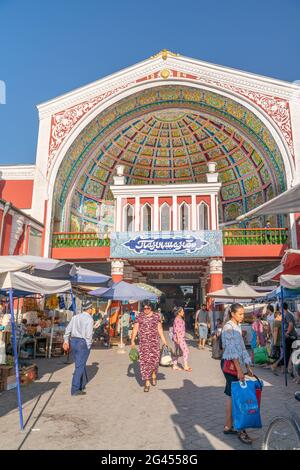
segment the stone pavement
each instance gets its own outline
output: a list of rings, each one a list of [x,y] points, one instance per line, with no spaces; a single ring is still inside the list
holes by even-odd
[[[158,385],[147,394],[142,391],[137,365],[130,364],[128,354],[117,354],[116,349],[92,349],[88,363],[89,382],[86,396],[70,397],[70,386],[73,369],[73,364],[65,365],[65,358],[38,359],[39,380],[32,384],[21,388],[24,407],[25,432],[20,433],[15,390],[0,394],[0,449],[149,449],[165,450],[194,449],[250,449],[234,436],[225,436],[222,431],[224,422],[225,410],[224,379],[220,369],[220,361],[212,360],[210,350],[200,351],[196,348],[196,342],[189,340],[193,372],[174,371],[170,368],[160,368]],[[294,392],[300,388],[289,379],[289,385],[285,389],[283,376],[274,376],[269,370],[256,367],[255,372],[267,382],[263,393],[262,408],[263,429],[251,431],[250,435],[254,438],[253,449],[259,449],[264,431],[273,416],[287,413],[284,402],[288,403],[300,412],[299,404],[293,398]]]

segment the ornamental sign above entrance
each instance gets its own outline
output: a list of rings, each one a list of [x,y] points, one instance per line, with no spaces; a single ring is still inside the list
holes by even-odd
[[[110,253],[112,258],[149,258],[166,258],[199,257],[203,258],[212,257],[219,257],[223,256],[222,231],[207,231],[186,231],[164,232],[127,232],[113,232],[111,235],[111,244]]]

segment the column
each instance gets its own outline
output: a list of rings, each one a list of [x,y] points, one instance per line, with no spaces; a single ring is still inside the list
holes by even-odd
[[[210,198],[211,204],[211,218],[210,222],[211,228],[209,229],[214,230],[218,229],[217,228],[216,219],[216,198],[214,194],[211,194]]]
[[[206,278],[202,278],[200,281],[201,291],[201,299],[202,303],[205,303],[206,295],[206,288],[207,280]]]
[[[177,231],[178,229],[178,212],[177,201],[177,197],[178,196],[174,195],[172,197],[172,213],[173,211],[172,218],[172,229],[173,231]]]
[[[190,226],[191,226],[191,230],[197,230],[197,210],[196,195],[193,194],[191,198],[191,203],[192,205],[191,210],[192,218]]]
[[[123,280],[124,264],[125,263],[121,260],[117,259],[111,261],[111,273],[113,282],[118,282],[122,280]]]
[[[160,230],[159,225],[160,227],[159,220],[159,200],[158,196],[154,196],[154,225],[153,227],[154,231],[158,231]]]
[[[219,290],[223,288],[223,274],[222,263],[223,265],[222,259],[211,259],[209,262],[209,268],[210,278],[207,291],[208,293],[213,292]],[[209,297],[207,303],[208,307],[211,307],[213,300]]]
[[[138,196],[136,196],[135,201],[134,216],[135,228],[135,232],[139,232],[140,230],[140,197]]]
[[[117,196],[116,201],[116,213],[115,230],[116,232],[120,232],[123,231],[123,227],[122,212],[122,198],[119,196]]]

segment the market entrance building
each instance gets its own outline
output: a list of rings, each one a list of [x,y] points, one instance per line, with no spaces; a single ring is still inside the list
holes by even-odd
[[[297,247],[298,215],[253,218],[239,225],[234,219],[288,189],[300,181],[300,137],[298,129],[300,114],[299,86],[285,82],[195,60],[164,50],[158,54],[140,63],[38,106],[40,122],[30,215],[44,224],[42,247],[44,255],[91,264],[93,269],[113,275],[114,279],[143,280],[159,285],[196,286],[198,301],[206,292],[222,287],[222,283],[236,283],[242,278],[251,283],[263,272],[276,265],[287,247]]]

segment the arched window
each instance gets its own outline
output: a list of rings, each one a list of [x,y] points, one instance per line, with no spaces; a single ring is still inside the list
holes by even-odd
[[[152,211],[151,207],[147,202],[142,208],[142,230],[145,231],[151,231],[152,227]]]
[[[209,210],[208,206],[205,202],[201,202],[198,207],[198,226],[199,230],[208,230],[209,228]]]
[[[179,226],[180,230],[189,230],[189,207],[184,201],[180,207],[179,214]]]
[[[134,231],[134,213],[132,205],[128,204],[124,207],[124,216],[123,220],[124,220],[123,226],[123,230],[126,232],[130,232]]]
[[[163,231],[169,231],[171,230],[170,223],[170,207],[167,203],[163,203],[160,209],[160,230]]]

